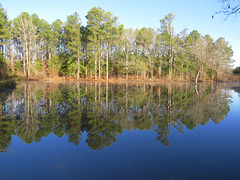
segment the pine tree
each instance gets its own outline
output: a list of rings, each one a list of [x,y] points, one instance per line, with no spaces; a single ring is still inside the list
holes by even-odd
[[[1,51],[3,54],[4,50],[4,40],[5,40],[9,39],[11,35],[9,27],[10,27],[10,21],[9,23],[7,15],[4,9],[0,3],[0,41]]]
[[[104,40],[104,31],[103,27],[104,23],[104,15],[105,11],[101,8],[97,7],[92,7],[94,8],[90,9],[86,17],[88,21],[87,22],[89,31],[90,31],[89,39],[92,43],[93,48],[92,48],[95,58],[94,56],[95,62],[95,79],[97,79],[97,61],[98,63],[98,70],[99,74],[98,77],[100,80],[101,74],[101,49],[102,43]]]
[[[67,21],[64,27],[65,33],[66,38],[68,43],[67,42],[67,47],[70,55],[72,55],[75,62],[77,59],[77,80],[79,80],[80,68],[81,47],[81,34],[80,30],[81,26],[81,20],[79,17],[78,13],[75,12],[74,14],[67,17]]]

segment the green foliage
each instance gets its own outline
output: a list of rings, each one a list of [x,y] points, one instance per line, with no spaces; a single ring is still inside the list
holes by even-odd
[[[1,53],[0,55],[0,80],[4,80],[8,78],[8,71],[7,62],[3,55]]]
[[[15,66],[15,70],[17,71],[21,71],[22,67],[21,63],[18,61],[16,61]]]
[[[73,57],[74,56],[66,55],[61,55],[61,58],[59,58],[63,60],[63,63],[61,64],[60,73],[62,75],[66,75],[75,76],[76,74],[77,67],[77,63]]]
[[[59,76],[60,74],[60,72],[62,64],[60,60],[59,56],[52,56],[50,62],[48,64],[48,69],[49,69],[51,74],[54,76]]]
[[[216,42],[208,34],[204,36],[200,34],[196,29],[188,34],[187,29],[185,29],[178,34],[175,33],[173,23],[175,16],[170,13],[160,20],[160,26],[157,31],[151,28],[131,29],[124,29],[124,26],[118,22],[118,17],[100,7],[94,7],[89,10],[86,16],[87,22],[87,26],[81,26],[82,21],[77,12],[67,16],[65,23],[58,19],[51,24],[45,20],[39,18],[37,14],[30,14],[23,12],[12,21],[8,21],[7,15],[3,7],[0,4],[0,49],[5,52],[4,57],[8,57],[0,70],[0,78],[6,75],[6,64],[8,65],[10,73],[15,75],[22,74],[27,78],[31,78],[32,71],[35,75],[39,73],[45,78],[47,73],[51,76],[74,76],[79,80],[80,75],[86,78],[94,74],[96,78],[108,78],[109,75],[125,75],[127,80],[128,75],[140,75],[144,77],[152,78],[156,77],[161,78],[168,75],[169,78],[176,77],[180,77],[183,79],[193,80],[198,75],[200,80],[216,80],[223,79],[226,72],[229,72],[232,61],[231,57],[233,53],[231,47],[224,38],[219,38]],[[38,70],[38,72],[34,72],[33,70]]]
[[[57,85],[49,91],[46,92],[47,87],[54,85],[42,83],[38,88],[35,84],[27,83],[18,87],[17,92],[18,96],[4,95],[5,99],[0,98],[3,106],[8,104],[10,108],[12,104],[17,103],[28,103],[28,108],[13,109],[12,114],[5,116],[9,109],[2,109],[0,120],[0,137],[1,151],[6,151],[10,144],[12,135],[17,134],[25,143],[40,142],[42,137],[46,137],[53,133],[60,138],[65,134],[68,138],[68,142],[78,145],[81,141],[83,132],[87,133],[87,140],[88,146],[94,150],[99,150],[117,141],[117,137],[126,129],[130,130],[134,129],[147,130],[153,129],[156,134],[159,141],[166,146],[171,145],[168,137],[172,130],[175,129],[183,134],[184,128],[193,129],[199,126],[204,126],[211,120],[216,124],[220,123],[227,115],[230,110],[229,103],[231,103],[230,94],[222,90],[221,84],[198,87],[197,96],[195,87],[190,85],[175,85],[161,86],[156,85],[146,86],[113,85],[87,84],[77,84],[77,86],[67,85]]]
[[[236,67],[233,71],[235,73],[240,73],[240,66]]]
[[[190,45],[195,42],[195,41],[201,37],[201,36],[197,30],[193,30],[187,37],[187,39],[186,39],[189,45]]]
[[[15,122],[12,120],[6,119],[8,120],[2,121],[7,117],[4,117],[0,116],[0,152],[6,152],[11,144],[12,135],[16,134],[14,133],[15,127]]]
[[[42,68],[42,67],[41,63],[39,59],[36,59],[35,61],[35,65],[34,65],[37,70],[41,70]]]
[[[5,40],[9,39],[11,34],[10,31],[10,21],[9,23],[7,15],[4,9],[0,3],[0,38],[1,42],[0,40],[0,45],[3,46],[3,39]]]

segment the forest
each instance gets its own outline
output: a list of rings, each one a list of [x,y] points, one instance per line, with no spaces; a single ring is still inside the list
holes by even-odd
[[[46,20],[39,18],[37,14],[30,14],[23,12],[13,20],[9,20],[5,9],[0,4],[0,79],[7,79],[10,77],[18,77],[26,79],[71,79],[75,80],[86,79],[98,80],[116,78],[143,80],[165,79],[169,80],[173,79],[199,81],[214,81],[225,80],[232,72],[232,61],[233,51],[230,44],[222,36],[215,40],[208,34],[204,35],[200,34],[197,30],[193,30],[189,34],[188,29],[183,29],[180,33],[175,32],[173,24],[175,15],[170,13],[159,20],[157,28],[148,28],[144,27],[140,29],[124,28],[124,25],[118,22],[118,17],[107,11],[99,7],[94,7],[88,11],[86,18],[88,23],[84,27],[78,13],[76,12],[66,18],[65,23],[58,19],[50,24]]]

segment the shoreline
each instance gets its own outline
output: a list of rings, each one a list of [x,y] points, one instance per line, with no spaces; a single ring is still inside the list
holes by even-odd
[[[107,83],[105,82],[114,83],[195,83],[195,80],[189,80],[177,78],[174,78],[170,79],[166,77],[160,78],[162,79],[157,78],[149,79],[141,79],[131,78],[127,79],[121,78],[113,78],[105,79],[103,78],[99,79],[87,78],[89,79],[83,78],[79,78],[79,80],[73,78],[57,77],[55,78],[41,78],[23,79],[19,80],[22,81],[20,80],[27,81],[34,81],[53,82],[90,82]],[[238,78],[234,78],[229,80],[220,80],[218,81],[204,80],[205,81],[199,80],[198,83],[221,82],[240,82],[240,76],[236,77]]]

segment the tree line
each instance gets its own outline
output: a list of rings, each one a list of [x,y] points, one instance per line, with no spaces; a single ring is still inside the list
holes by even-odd
[[[63,22],[59,19],[50,24],[45,20],[39,18],[37,14],[30,15],[26,12],[21,13],[19,16],[12,20],[8,20],[7,13],[1,5],[0,8],[0,47],[2,54],[0,58],[1,67],[0,70],[0,78],[3,78],[9,74],[13,76],[20,75],[26,78],[59,77],[68,77],[78,79],[82,78],[103,79],[108,79],[111,77],[123,77],[127,79],[132,75],[137,79],[150,79],[166,77],[170,78],[179,78],[189,80],[221,80],[231,69],[232,58],[233,53],[232,49],[228,42],[222,37],[214,41],[210,35],[201,35],[196,29],[189,33],[187,28],[177,34],[174,29],[173,23],[175,16],[170,13],[160,20],[160,26],[156,29],[144,27],[140,29],[125,28],[112,13],[98,7],[94,7],[88,11],[86,17],[87,21],[87,25],[83,26],[78,13],[67,16],[67,20]]]

